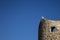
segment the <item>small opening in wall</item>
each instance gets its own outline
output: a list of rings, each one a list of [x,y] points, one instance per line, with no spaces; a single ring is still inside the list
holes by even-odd
[[[56,28],[55,27],[51,27],[51,32],[56,32]]]

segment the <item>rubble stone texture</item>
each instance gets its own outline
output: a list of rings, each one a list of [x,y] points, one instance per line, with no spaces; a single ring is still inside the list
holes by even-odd
[[[60,40],[60,21],[55,20],[51,20],[43,19],[40,21],[38,32],[38,40]],[[55,28],[55,31],[52,30]]]

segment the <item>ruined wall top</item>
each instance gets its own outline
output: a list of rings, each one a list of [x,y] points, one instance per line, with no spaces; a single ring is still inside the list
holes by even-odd
[[[42,20],[40,21],[38,33],[38,40],[60,40],[60,21],[56,20],[50,20],[43,17],[42,16]]]

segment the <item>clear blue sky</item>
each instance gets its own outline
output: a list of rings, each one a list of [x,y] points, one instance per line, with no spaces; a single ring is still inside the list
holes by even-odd
[[[41,16],[43,16],[47,18],[48,19],[50,19],[57,20],[55,19],[60,20],[60,0],[0,0],[0,40],[38,40],[38,26],[41,19]]]

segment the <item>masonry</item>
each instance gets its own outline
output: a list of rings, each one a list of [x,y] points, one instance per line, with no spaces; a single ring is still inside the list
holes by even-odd
[[[44,18],[42,18],[42,20],[40,22],[38,32],[38,40],[60,40],[60,21],[54,20],[48,20]]]

